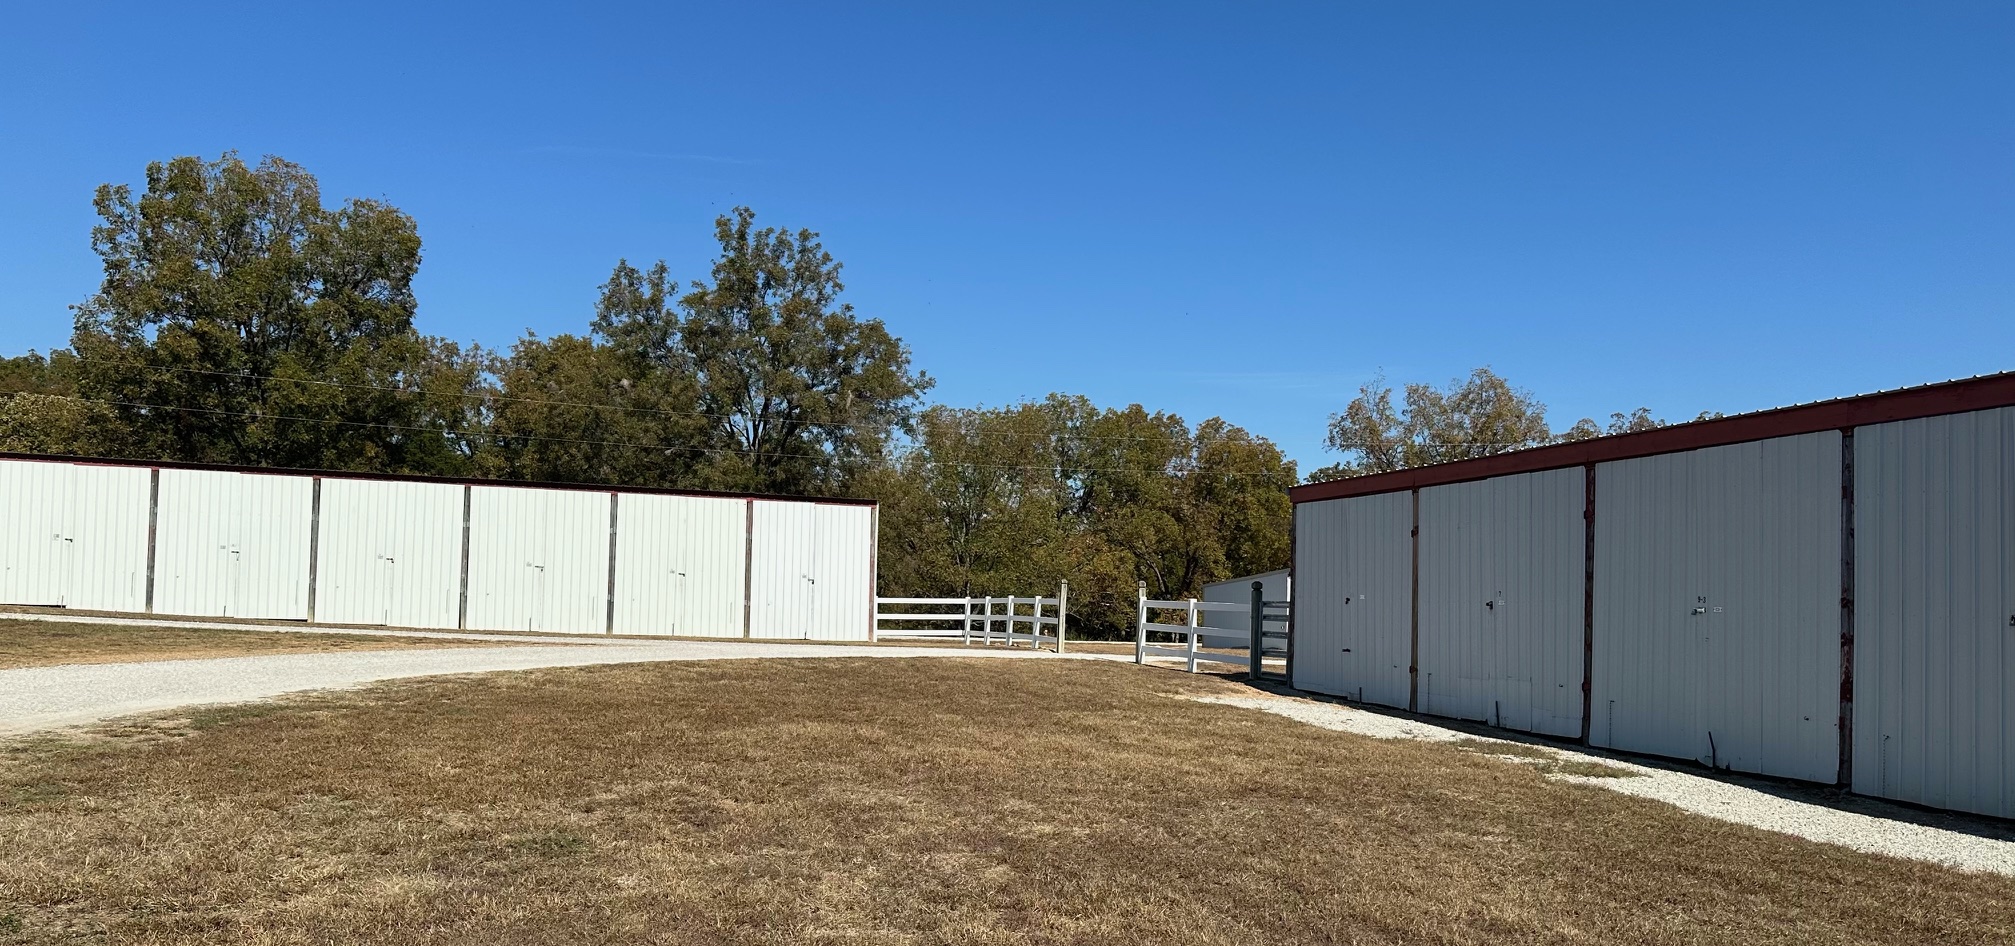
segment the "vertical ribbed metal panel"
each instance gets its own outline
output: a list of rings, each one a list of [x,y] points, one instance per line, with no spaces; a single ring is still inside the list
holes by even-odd
[[[313,483],[310,477],[166,469],[161,471],[157,540],[156,611],[173,614],[306,620],[307,586]]]
[[[1294,631],[1294,687],[1405,709],[1409,702],[1411,654],[1412,493],[1400,492],[1298,504],[1295,508]]]
[[[749,636],[756,638],[803,638],[810,637],[815,596],[814,508],[809,504],[757,500],[753,505],[753,527],[751,539],[751,612]]]
[[[316,619],[322,622],[453,629],[457,619],[463,489],[460,485],[338,479],[323,480],[318,556]]]
[[[478,485],[471,490],[467,628],[562,633],[603,633],[606,629],[610,493]]]
[[[2015,623],[2015,407],[1862,427],[1855,429],[1855,636],[1853,714],[1853,788],[1859,792],[1940,807],[2006,817],[2015,816]]]
[[[1572,468],[1433,487],[1421,490],[1419,590],[1419,710],[1425,713],[1487,722],[1507,728],[1564,736],[1579,736],[1582,714],[1584,573],[1585,569],[1584,471]]]
[[[750,637],[828,640],[868,640],[872,621],[873,509],[868,507],[773,501],[754,502]]]
[[[870,507],[820,504],[812,506],[816,555],[814,601],[808,636],[816,640],[868,640],[872,628],[873,594],[874,509]]]
[[[653,495],[622,493],[617,537],[614,630],[618,634],[741,637],[745,558],[746,501],[738,499]]]
[[[68,512],[76,503],[70,464],[0,460],[0,523],[6,524],[0,528],[0,603],[45,606],[63,606],[71,580],[74,543],[66,541]]]
[[[92,610],[140,612],[145,610],[147,549],[151,471],[147,468],[68,464],[70,494],[65,534],[71,558],[64,607]]]
[[[1720,764],[1723,768],[1825,782],[1837,779],[1838,752],[1841,537],[1841,435],[1825,432],[1601,464],[1597,467],[1592,717],[1589,738],[1594,745]]]

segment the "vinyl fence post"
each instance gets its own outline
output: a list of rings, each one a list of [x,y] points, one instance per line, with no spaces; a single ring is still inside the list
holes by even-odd
[[[1138,586],[1137,632],[1136,651],[1136,664],[1144,664],[1147,632],[1147,613],[1145,581],[1139,581]]]
[[[1067,608],[1068,602],[1068,580],[1063,580],[1060,585],[1056,630],[1056,652],[1060,655],[1065,653]]]
[[[993,596],[986,596],[984,600],[984,615],[982,623],[982,640],[983,646],[990,647],[992,643],[993,607]]]
[[[962,607],[964,616],[962,622],[962,646],[969,646],[971,641],[972,620],[971,609],[972,600],[969,596],[964,599]]]
[[[1197,631],[1197,599],[1188,599],[1187,624],[1189,628],[1187,648],[1187,672],[1196,673],[1198,647],[1200,636]]]
[[[1255,680],[1259,679],[1263,671],[1263,639],[1264,617],[1263,582],[1255,581],[1251,584],[1249,664],[1249,677]]]

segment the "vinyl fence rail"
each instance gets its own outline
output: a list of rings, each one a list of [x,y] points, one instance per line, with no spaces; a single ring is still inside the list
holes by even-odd
[[[1046,645],[1063,654],[1067,643],[1066,622],[1069,586],[1065,580],[1054,597],[989,596],[965,598],[919,598],[877,597],[875,619],[876,639],[957,639],[966,645],[993,646],[996,642],[1011,648],[1022,642],[1037,650]],[[932,610],[905,612],[887,610],[891,607],[928,607]]]
[[[1245,667],[1254,679],[1282,677],[1266,670],[1263,663],[1267,657],[1291,658],[1291,650],[1285,643],[1287,631],[1270,628],[1268,624],[1285,624],[1289,602],[1264,600],[1262,582],[1253,582],[1250,602],[1222,602],[1193,599],[1161,600],[1148,598],[1145,581],[1138,585],[1137,629],[1135,663],[1144,664],[1150,656],[1184,660],[1186,672],[1195,673],[1199,662],[1215,662]],[[1203,636],[1222,636],[1225,630],[1201,625],[1198,615],[1211,612],[1241,613],[1250,616],[1252,630],[1249,645],[1232,654],[1202,651],[1200,641]],[[1150,634],[1180,638],[1181,649],[1149,643]],[[1177,611],[1183,620],[1181,625],[1149,620],[1158,612]]]

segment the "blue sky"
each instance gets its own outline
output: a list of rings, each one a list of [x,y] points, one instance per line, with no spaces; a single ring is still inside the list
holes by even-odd
[[[100,182],[139,182],[146,162],[182,154],[281,154],[319,175],[326,197],[382,197],[417,217],[425,243],[418,318],[424,331],[502,347],[524,332],[580,331],[614,261],[666,259],[682,279],[704,276],[714,215],[747,203],[765,223],[816,228],[846,267],[850,301],[906,339],[945,403],[998,405],[1059,390],[1237,423],[1278,441],[1308,469],[1321,464],[1323,423],[1372,372],[1439,383],[1485,363],[1540,395],[1556,424],[1642,405],[1670,418],[1753,409],[2015,367],[2015,4],[1394,3],[1305,6],[834,4],[437,5],[36,4],[13,7],[0,42],[0,355],[65,344],[72,305],[96,288],[90,193]]]

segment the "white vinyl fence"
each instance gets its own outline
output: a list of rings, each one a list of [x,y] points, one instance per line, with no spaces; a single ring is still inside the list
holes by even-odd
[[[1066,644],[1065,619],[1068,611],[1068,581],[1061,583],[1056,597],[1022,597],[920,598],[876,597],[875,639],[956,639],[965,645],[991,646],[997,642],[1009,648],[1023,642],[1036,649],[1049,645],[1062,654]],[[930,607],[931,611],[889,612],[888,607]]]
[[[1139,583],[1135,663],[1143,664],[1151,657],[1183,660],[1187,671],[1194,674],[1200,661],[1244,666],[1254,678],[1277,678],[1285,675],[1267,671],[1265,661],[1272,656],[1291,660],[1291,653],[1285,645],[1288,601],[1265,601],[1259,582],[1254,583],[1251,600],[1244,602],[1209,601],[1196,599],[1162,600],[1148,598],[1145,582]],[[1224,629],[1205,625],[1201,616],[1213,613],[1244,614],[1248,628],[1258,626],[1258,633],[1248,632],[1252,641],[1244,646],[1215,648],[1229,653],[1202,650],[1206,635],[1223,641]],[[1152,621],[1157,612],[1175,612],[1184,623],[1176,624]],[[1150,635],[1179,638],[1180,648],[1150,643]]]

